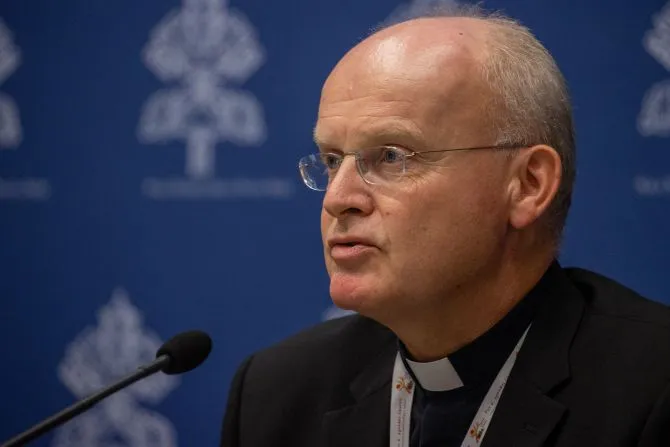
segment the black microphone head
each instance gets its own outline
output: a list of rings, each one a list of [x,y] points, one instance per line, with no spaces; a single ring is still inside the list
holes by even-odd
[[[196,330],[181,333],[171,338],[160,347],[156,354],[157,358],[163,355],[167,355],[170,359],[169,363],[161,370],[167,374],[180,374],[191,370],[199,366],[208,356],[212,347],[212,341],[207,333]]]

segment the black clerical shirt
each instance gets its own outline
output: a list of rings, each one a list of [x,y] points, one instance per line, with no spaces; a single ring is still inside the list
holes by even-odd
[[[402,343],[399,343],[399,349],[408,372],[412,375],[417,386],[414,397],[411,415],[410,447],[439,447],[460,446],[479,407],[496,376],[532,320],[537,303],[536,294],[531,292],[513,308],[506,316],[487,332],[469,344],[448,356],[448,361],[442,360],[432,365],[415,365]],[[433,375],[437,370],[451,376],[440,383],[425,375],[427,369]],[[420,382],[423,375],[425,384]]]

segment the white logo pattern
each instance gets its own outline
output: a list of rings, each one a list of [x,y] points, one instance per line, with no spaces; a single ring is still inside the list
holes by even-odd
[[[643,100],[641,112],[638,117],[638,130],[644,136],[651,136],[666,137],[670,136],[670,79],[656,83],[647,93]],[[652,57],[667,70],[670,72],[670,2],[668,2],[662,10],[653,17],[654,28],[646,33],[643,40],[643,46]]]
[[[59,380],[78,398],[83,398],[136,369],[139,365],[150,362],[161,344],[159,337],[154,333],[142,327],[142,317],[139,311],[130,301],[126,292],[121,288],[113,292],[110,302],[98,312],[98,326],[86,328],[68,347],[58,370]],[[164,399],[179,383],[176,377],[159,373],[143,380],[115,394],[66,424],[56,432],[53,443],[54,447],[177,447],[176,432],[172,425],[164,416],[140,407],[137,401],[144,401],[155,405]]]
[[[252,94],[229,87],[230,83],[243,83],[264,63],[264,52],[257,40],[255,30],[242,14],[226,8],[226,0],[183,0],[182,11],[169,13],[154,29],[143,55],[145,64],[163,82],[178,82],[179,86],[159,91],[150,98],[144,107],[139,126],[139,139],[145,143],[160,143],[175,139],[186,140],[186,174],[191,178],[199,179],[213,177],[215,169],[215,147],[218,142],[228,141],[241,146],[261,145],[267,137],[262,107]]]
[[[0,92],[0,148],[15,148],[19,146],[22,139],[22,131],[20,121],[18,108],[13,99],[6,94]],[[0,85],[15,71],[20,64],[21,54],[19,49],[13,42],[13,34],[0,18]]]
[[[46,179],[21,177],[11,174],[6,178],[0,178],[0,200],[47,200],[51,194],[51,187]],[[18,106],[12,97],[0,91],[0,149],[17,149],[23,141],[23,133]],[[21,51],[14,43],[12,33],[3,20],[0,18],[0,86],[16,71],[21,62]]]

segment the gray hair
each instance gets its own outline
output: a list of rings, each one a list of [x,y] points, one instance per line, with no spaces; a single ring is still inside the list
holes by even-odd
[[[498,12],[487,12],[477,5],[459,5],[453,2],[420,8],[415,5],[396,15],[392,22],[386,21],[376,31],[398,23],[414,19],[436,17],[459,17],[483,20],[492,26],[487,43],[491,55],[481,64],[483,79],[493,94],[487,111],[488,117],[498,136],[497,144],[529,145],[545,144],[555,149],[561,159],[562,169],[561,181],[557,193],[547,211],[547,224],[557,244],[560,240],[571,203],[572,192],[576,173],[576,154],[573,117],[566,81],[552,56],[526,26]]]

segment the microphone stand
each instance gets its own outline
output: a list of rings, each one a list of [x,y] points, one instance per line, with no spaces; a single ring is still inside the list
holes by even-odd
[[[163,369],[171,363],[171,358],[167,355],[161,355],[152,362],[146,365],[139,367],[138,370],[128,375],[117,382],[90,396],[85,398],[66,408],[60,412],[37,424],[3,444],[0,447],[15,447],[22,446],[54,428],[66,422],[92,407],[99,402],[110,395],[134,383]]]

